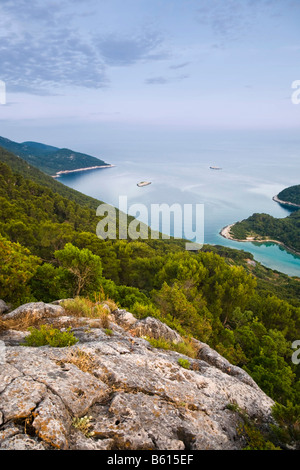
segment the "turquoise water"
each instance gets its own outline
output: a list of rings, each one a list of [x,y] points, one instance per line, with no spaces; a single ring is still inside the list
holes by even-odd
[[[246,218],[255,212],[270,214],[275,217],[286,217],[291,212],[273,201],[272,197],[286,187],[300,183],[300,138],[295,132],[241,132],[226,131],[220,132],[165,131],[158,129],[147,130],[141,129],[135,134],[118,133],[118,140],[105,131],[99,134],[99,143],[85,150],[117,166],[109,169],[100,169],[64,175],[59,178],[61,182],[75,189],[115,206],[119,206],[119,196],[127,196],[129,208],[132,204],[141,203],[150,209],[150,204],[204,204],[204,243],[224,245],[233,248],[242,249],[253,254],[256,260],[269,267],[290,275],[300,275],[300,257],[288,252],[274,242],[261,244],[236,242],[224,239],[219,233],[224,226]],[[141,188],[137,187],[137,181],[151,181],[151,185]],[[223,169],[219,171],[211,170],[209,166],[218,166]],[[151,220],[140,217],[145,222],[151,224]]]

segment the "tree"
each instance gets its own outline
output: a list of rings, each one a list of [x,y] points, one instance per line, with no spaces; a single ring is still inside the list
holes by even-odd
[[[19,244],[11,242],[0,235],[0,288],[1,298],[7,301],[11,302],[15,305],[22,302],[29,300],[31,292],[28,284],[30,280],[35,273],[37,268],[41,261],[38,257],[31,255],[30,251]]]
[[[78,296],[83,290],[88,291],[96,290],[101,282],[102,276],[102,266],[100,257],[94,254],[89,250],[85,248],[81,250],[70,243],[67,243],[63,249],[55,251],[54,255],[62,267],[68,270],[74,277],[75,286],[74,295]]]

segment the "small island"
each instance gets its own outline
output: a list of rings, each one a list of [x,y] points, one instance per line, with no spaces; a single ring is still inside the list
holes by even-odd
[[[225,238],[242,242],[259,242],[263,243],[270,242],[279,244],[289,251],[300,255],[300,210],[296,210],[287,217],[283,218],[275,218],[268,214],[255,213],[248,218],[234,224],[229,225],[223,228],[219,233]],[[300,209],[300,185],[285,189],[272,199],[279,203],[295,207]]]

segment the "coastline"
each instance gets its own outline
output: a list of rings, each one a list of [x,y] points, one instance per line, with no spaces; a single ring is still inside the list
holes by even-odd
[[[56,175],[51,176],[54,178],[55,178],[59,177],[61,174],[65,174],[77,172],[89,170],[98,169],[102,168],[102,169],[114,167],[116,166],[112,164],[108,164],[106,165],[97,166],[81,168],[72,170],[62,170],[57,172]]]
[[[248,242],[265,243],[269,243],[267,242],[274,243],[280,245],[287,251],[297,255],[300,256],[300,252],[297,251],[287,246],[283,243],[277,240],[269,239],[257,239],[254,237],[248,237],[245,239],[237,239],[232,237],[230,233],[231,228],[236,224],[231,224],[222,228],[219,234],[225,238],[233,241],[242,242]]]
[[[280,204],[286,205],[294,207],[300,208],[300,205],[298,204],[292,203],[287,201],[283,201],[279,199],[277,195],[275,197],[274,195],[272,199],[276,202]]]

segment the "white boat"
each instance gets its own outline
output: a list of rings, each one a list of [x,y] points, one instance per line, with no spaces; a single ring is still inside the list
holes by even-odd
[[[150,182],[143,181],[143,182],[138,183],[137,186],[140,187],[146,186],[152,183]]]
[[[222,170],[222,168],[220,167],[214,166],[210,166],[210,169],[217,170]]]

